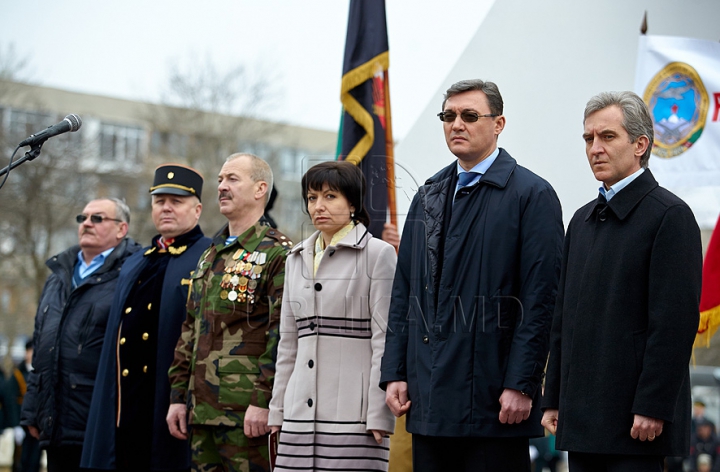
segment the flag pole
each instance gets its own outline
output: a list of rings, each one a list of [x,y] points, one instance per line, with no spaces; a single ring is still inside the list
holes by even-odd
[[[395,183],[394,146],[392,128],[392,122],[389,87],[389,73],[387,69],[384,72],[384,86],[386,129],[385,135],[386,155],[386,168],[388,199],[388,208],[390,216],[390,222],[397,228],[396,192]]]

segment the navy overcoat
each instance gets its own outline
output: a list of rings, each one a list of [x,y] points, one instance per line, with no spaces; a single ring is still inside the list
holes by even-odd
[[[548,339],[559,274],[563,234],[560,203],[551,185],[520,165],[502,148],[499,155],[477,185],[459,190],[454,206],[452,200],[457,178],[455,161],[420,187],[411,205],[402,236],[393,288],[385,350],[381,371],[381,388],[391,381],[407,381],[411,403],[406,428],[412,433],[435,436],[522,437],[542,435],[539,406],[540,388],[548,351]],[[528,420],[510,426],[499,422],[499,398],[504,388],[522,391],[533,398],[533,409]]]
[[[189,286],[182,283],[182,279],[188,279],[203,252],[212,243],[208,237],[200,237],[181,254],[169,260],[163,283],[159,319],[159,333],[156,363],[155,401],[153,425],[152,470],[176,470],[190,468],[189,443],[171,437],[166,422],[166,417],[169,406],[170,388],[168,376],[161,373],[167,373],[173,358],[175,346],[180,335],[181,326],[186,317],[186,304]],[[85,436],[81,466],[85,468],[114,470],[116,466],[115,459],[115,443],[117,400],[117,376],[116,353],[118,329],[122,320],[123,307],[133,285],[146,264],[145,252],[149,247],[131,256],[122,268],[110,313]]]

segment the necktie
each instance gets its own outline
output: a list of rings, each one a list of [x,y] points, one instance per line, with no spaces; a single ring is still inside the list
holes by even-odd
[[[606,197],[601,193],[600,193],[597,200],[596,207],[597,212],[598,216],[598,219],[602,222],[606,221],[607,217],[607,206],[608,208]]]
[[[466,186],[481,173],[475,172],[461,172],[458,176],[458,184],[459,188],[465,187]]]

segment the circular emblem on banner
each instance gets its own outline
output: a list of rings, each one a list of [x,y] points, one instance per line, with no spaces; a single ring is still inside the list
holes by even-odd
[[[709,107],[709,97],[700,77],[696,70],[688,64],[679,62],[674,62],[667,65],[655,75],[646,88],[643,98],[648,106],[654,122],[654,140],[652,153],[661,158],[673,158],[688,150],[701,136]]]

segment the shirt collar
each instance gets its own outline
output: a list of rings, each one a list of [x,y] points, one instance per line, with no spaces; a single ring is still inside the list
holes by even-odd
[[[103,265],[106,258],[111,254],[115,247],[112,247],[94,257],[89,264],[86,263],[82,254],[82,250],[78,251],[77,259],[80,265],[81,272],[86,270],[92,266],[97,268]]]
[[[646,170],[642,166],[640,169],[611,186],[609,190],[606,190],[603,185],[600,186],[599,191],[605,198],[609,202],[614,196],[628,185],[638,177]]]
[[[475,172],[481,174],[486,173],[489,168],[493,163],[499,155],[500,149],[496,147],[496,149],[486,158],[477,164],[471,169],[467,172]],[[456,168],[458,176],[461,172],[466,172],[465,169],[461,167],[459,160],[458,159]]]

